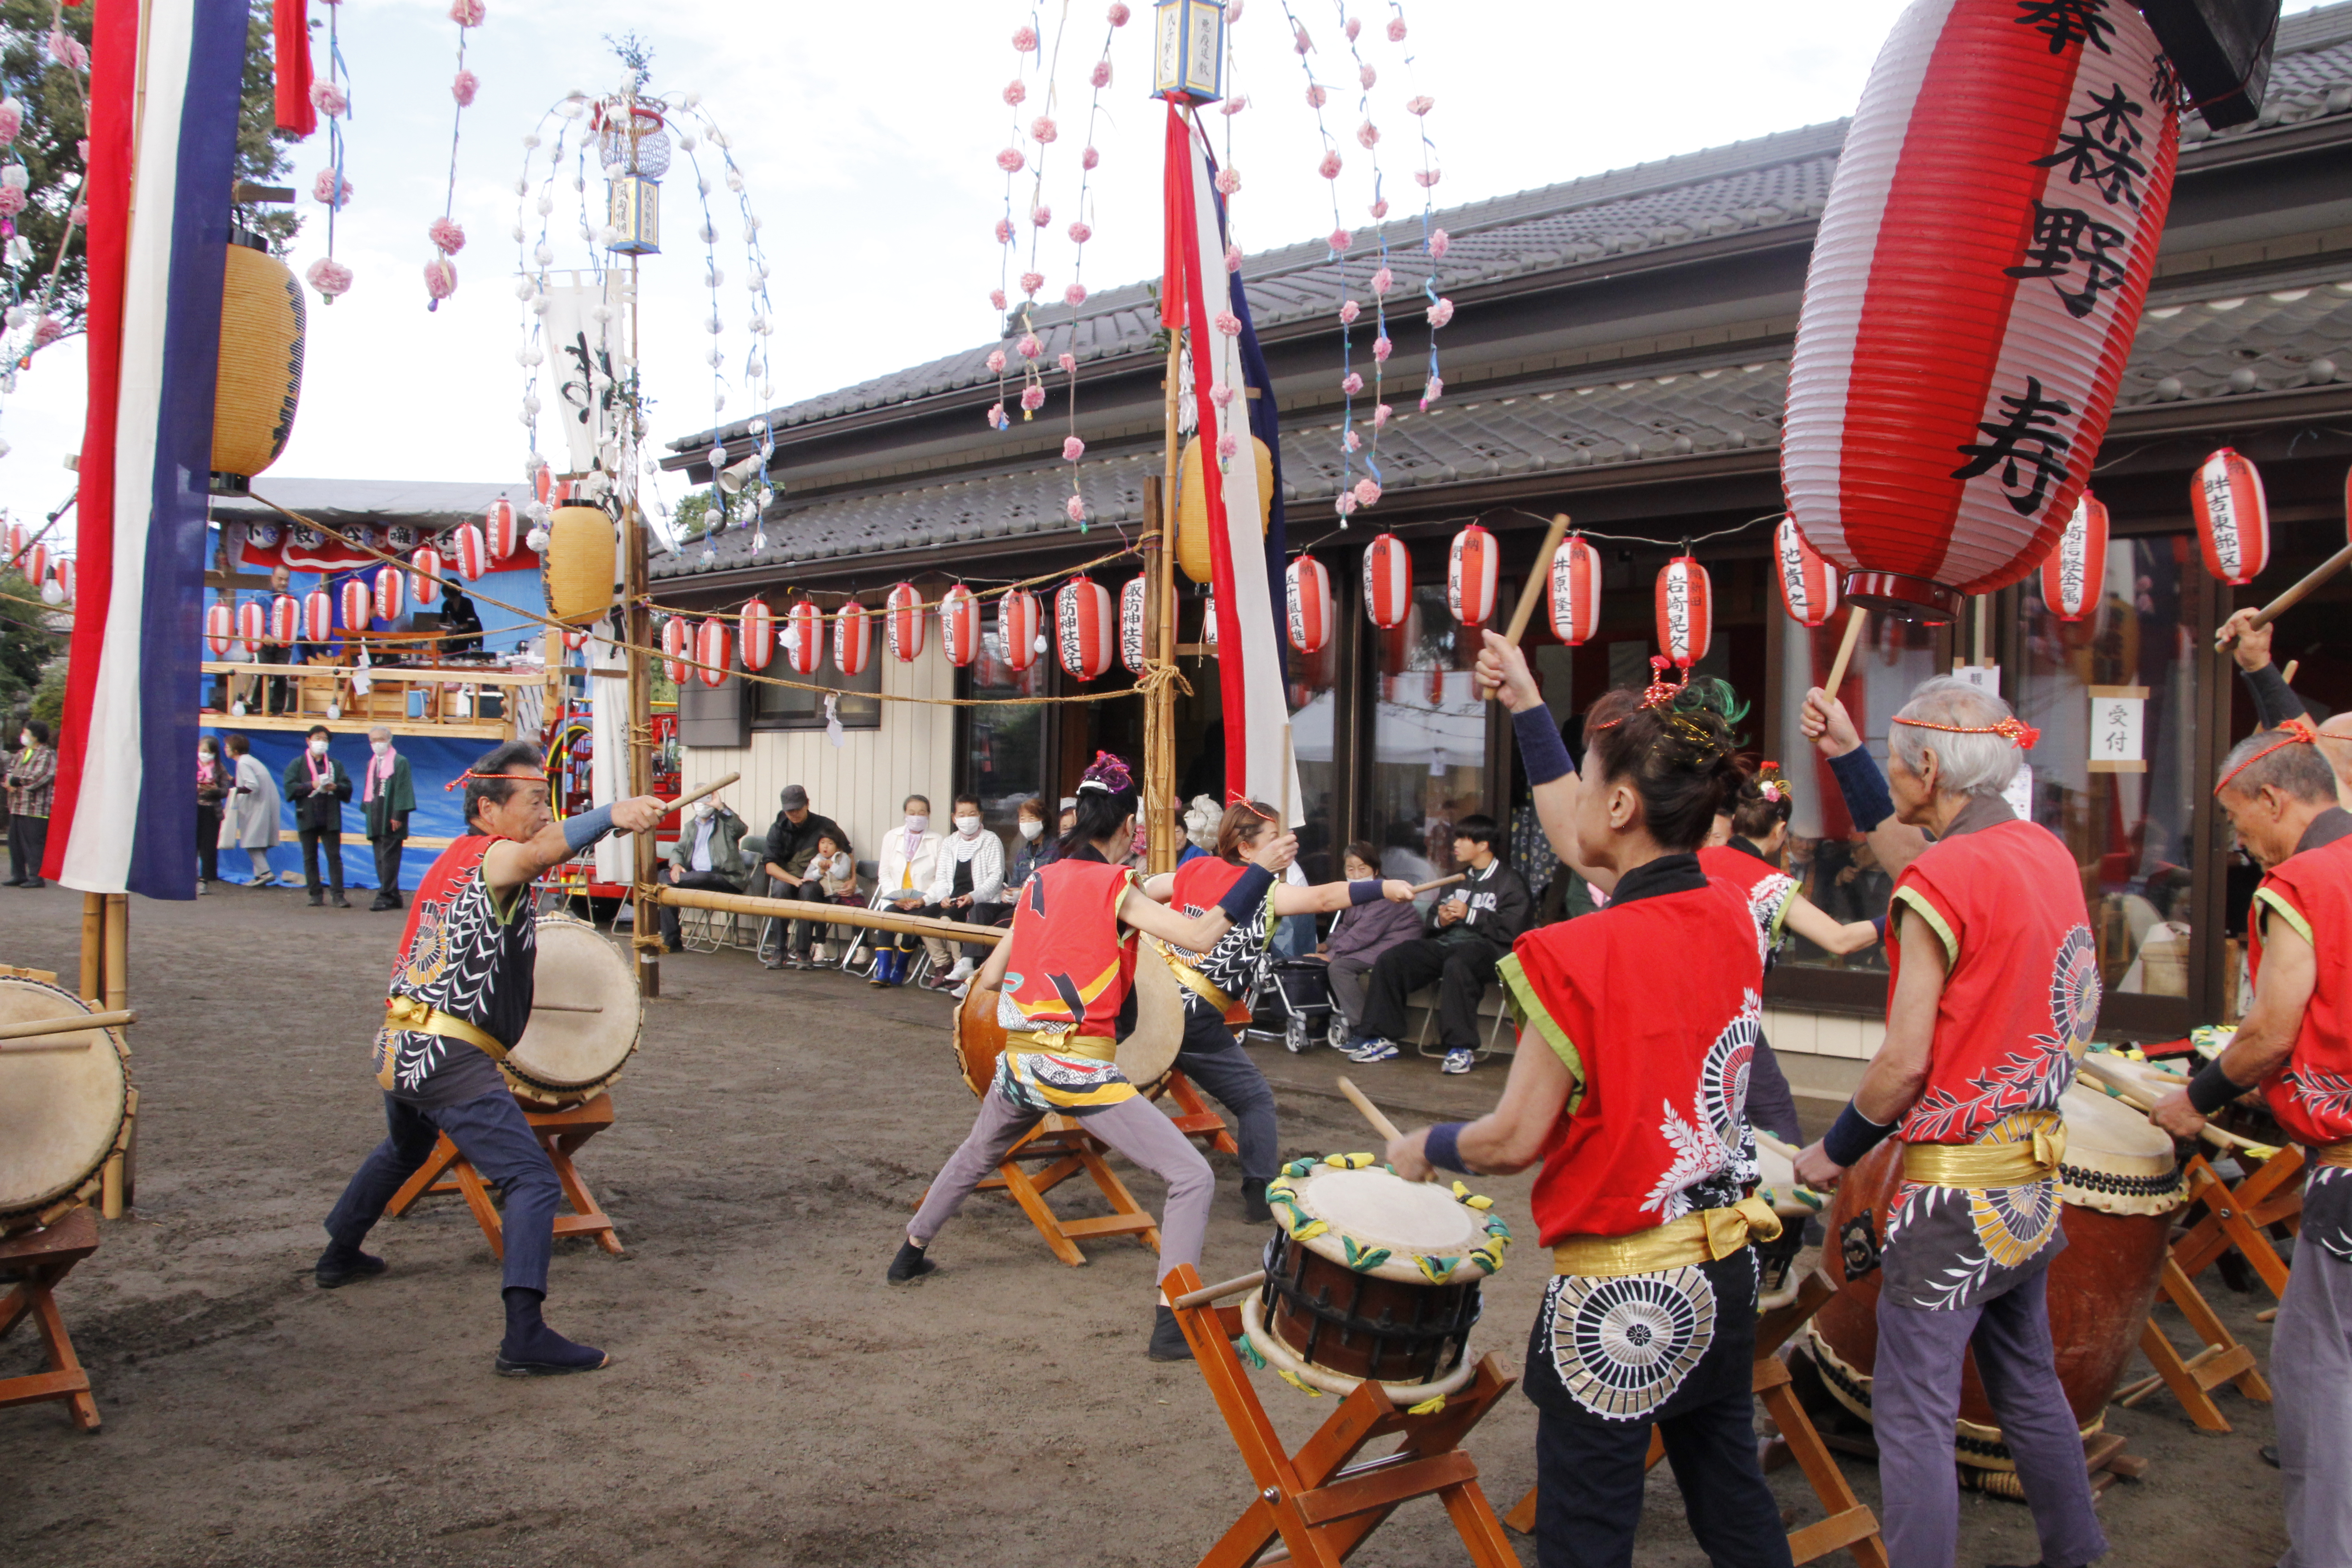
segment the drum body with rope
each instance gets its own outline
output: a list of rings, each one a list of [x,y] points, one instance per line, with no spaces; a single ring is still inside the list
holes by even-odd
[[[1753,1242],[1759,1268],[1759,1311],[1769,1311],[1794,1300],[1802,1282],[1793,1265],[1803,1246],[1807,1225],[1829,1205],[1826,1196],[1797,1183],[1790,1158],[1759,1141],[1757,1151],[1760,1179],[1755,1194],[1764,1199],[1782,1220],[1782,1235],[1773,1242]]]
[[[1265,1248],[1266,1284],[1241,1310],[1250,1351],[1296,1386],[1344,1395],[1366,1379],[1377,1380],[1398,1405],[1408,1406],[1452,1393],[1467,1383],[1475,1367],[1466,1353],[1469,1333],[1481,1313],[1483,1279],[1499,1269],[1509,1231],[1486,1201],[1459,1187],[1408,1182],[1368,1153],[1294,1160],[1266,1189],[1278,1228]]]
[[[31,1037],[0,1053],[0,1236],[47,1225],[96,1191],[104,1166],[128,1142],[130,1081],[127,1052],[119,1029],[98,1030]],[[0,1024],[27,1023],[89,1014],[91,1006],[53,984],[14,976],[0,977]]]
[[[1164,962],[1144,962],[1150,948],[1144,943],[1144,956],[1139,956],[1134,977],[1138,1016],[1134,1028],[1118,1042],[1115,1059],[1123,1076],[1143,1094],[1155,1098],[1162,1091],[1175,1066],[1183,1034],[1182,1003],[1177,982]],[[985,1092],[992,1080],[1008,1036],[999,1018],[1000,992],[972,986],[955,1012],[953,1043],[960,1076],[976,1097]]]
[[[564,914],[548,914],[537,918],[533,1015],[501,1068],[516,1096],[539,1107],[557,1108],[581,1104],[611,1087],[640,1042],[643,1016],[640,996],[625,953],[588,923]]]
[[[2102,1429],[2105,1411],[2147,1321],[2168,1247],[2169,1215],[2184,1197],[2172,1141],[2137,1112],[2080,1082],[2067,1090],[2060,1106],[2068,1138],[2058,1177],[2065,1246],[2048,1268],[2047,1309],[2058,1374],[2079,1427],[2087,1437]],[[1840,1404],[1867,1420],[1877,1334],[1878,1256],[1900,1187],[1900,1143],[1890,1140],[1855,1166],[1837,1187],[1823,1266],[1841,1289],[1807,1326],[1812,1352],[1824,1384]],[[1972,1360],[1965,1366],[1955,1452],[1961,1466],[2011,1472],[2014,1468]]]

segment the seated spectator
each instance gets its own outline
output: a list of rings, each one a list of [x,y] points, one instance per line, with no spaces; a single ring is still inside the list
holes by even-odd
[[[1021,803],[1017,810],[1017,826],[1021,841],[1014,847],[999,906],[1000,912],[993,924],[1009,927],[1020,892],[1038,867],[1046,862],[1047,843],[1045,837],[1046,809],[1042,799],[1034,797]]]
[[[844,853],[855,853],[848,837],[831,818],[813,813],[805,787],[796,784],[785,785],[780,793],[780,810],[768,830],[764,858],[761,868],[772,896],[787,899],[821,898],[817,889],[801,889],[820,837],[829,836]],[[777,921],[764,921],[761,960],[769,968],[809,969],[813,927],[807,921],[791,921],[785,941],[772,952],[767,937],[777,931]]]
[[[1369,973],[1379,957],[1393,948],[1421,937],[1423,917],[1416,904],[1382,900],[1351,907],[1339,914],[1323,950],[1328,964],[1328,983],[1333,1004],[1354,1037],[1363,1018]],[[1349,844],[1344,858],[1344,875],[1350,882],[1380,879],[1378,853],[1368,841]]]
[[[910,794],[902,804],[903,826],[884,835],[876,887],[886,906],[912,915],[923,905],[938,868],[943,836],[929,830],[930,804],[927,796]],[[908,977],[919,939],[911,934],[876,933],[876,960],[868,983],[876,986],[899,985]]]
[[[1213,797],[1203,795],[1193,797],[1181,817],[1186,838],[1177,859],[1180,866],[1202,856],[1214,854],[1224,811]]]
[[[842,843],[829,834],[820,834],[803,880],[803,897],[862,908],[866,900],[859,892],[856,864]],[[832,946],[836,935],[845,928],[819,924],[814,927],[810,960],[812,967],[828,966],[842,955]]]
[[[974,924],[993,925],[1003,899],[1005,877],[1003,843],[999,837],[984,828],[980,800],[964,795],[954,801],[952,821],[955,831],[945,838],[921,914]],[[922,938],[934,966],[926,985],[934,990],[957,990],[986,955],[987,947],[979,943],[951,944],[941,938]]]
[[[741,892],[747,877],[740,845],[748,830],[742,820],[714,795],[695,803],[691,816],[667,851],[663,879],[670,886],[712,891]],[[660,930],[667,952],[682,952],[680,908],[665,903],[659,907]]]
[[[1445,1073],[1458,1075],[1471,1071],[1479,1036],[1478,1008],[1498,963],[1530,924],[1534,899],[1523,878],[1496,857],[1502,832],[1491,817],[1475,815],[1462,818],[1454,828],[1453,854],[1465,870],[1465,881],[1450,889],[1431,913],[1428,936],[1390,948],[1372,966],[1364,1012],[1347,1053],[1352,1060],[1368,1063],[1390,1059],[1400,1054],[1395,1041],[1405,1030],[1407,995],[1434,980],[1440,985],[1439,1020]]]

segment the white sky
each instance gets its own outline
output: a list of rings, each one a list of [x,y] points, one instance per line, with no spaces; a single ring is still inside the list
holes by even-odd
[[[356,197],[338,221],[337,256],[356,272],[354,289],[330,308],[312,299],[305,388],[281,476],[500,480],[520,475],[525,452],[513,223],[523,135],[567,89],[610,90],[621,75],[602,37],[633,26],[654,47],[654,90],[697,90],[728,133],[763,226],[779,325],[769,342],[779,404],[992,340],[1004,181],[993,162],[1013,119],[999,95],[1018,67],[1009,36],[1035,15],[1049,47],[1062,16],[1060,140],[1049,152],[1046,299],[1068,283],[1076,166],[1107,0],[1036,10],[1007,0],[673,0],[657,7],[598,0],[494,0],[467,54],[482,87],[463,118],[455,209],[467,234],[457,294],[428,315],[421,275],[446,182],[457,34],[444,0],[343,0],[340,23],[354,101],[345,167]],[[1819,0],[1801,7],[1733,0],[1663,0],[1630,9],[1540,0],[1412,0],[1406,45],[1387,42],[1388,5],[1358,3],[1365,57],[1381,74],[1371,101],[1392,216],[1418,210],[1411,92],[1435,96],[1427,127],[1443,160],[1442,207],[1849,114],[1899,0]],[[1279,0],[1250,0],[1234,29],[1235,88],[1253,100],[1232,124],[1236,236],[1251,250],[1328,232],[1333,214],[1302,72]],[[1160,106],[1148,99],[1150,0],[1130,0],[1137,16],[1115,37],[1084,266],[1091,287],[1122,284],[1158,272]],[[646,262],[646,371],[657,444],[712,424],[698,206],[689,173],[665,181],[665,256]],[[78,338],[39,354],[0,408],[0,503],[23,519],[57,506],[74,483],[62,462],[80,446],[83,375]],[[1325,114],[1347,163],[1337,186],[1349,226],[1367,222],[1370,158],[1357,145],[1358,92],[1333,0],[1290,0],[1318,46],[1316,76],[1333,89]],[[719,219],[721,345],[738,363],[747,339],[739,223]],[[305,226],[291,260],[299,273],[325,249],[325,215],[307,189],[327,159],[324,131],[292,150]],[[557,229],[557,265],[583,263],[586,245]],[[738,387],[724,417],[755,409]],[[1023,124],[1044,106],[1034,86]]]

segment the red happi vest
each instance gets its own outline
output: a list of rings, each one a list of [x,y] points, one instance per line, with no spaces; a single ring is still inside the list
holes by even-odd
[[[1238,1026],[1249,1023],[1252,1014],[1247,999],[1265,952],[1271,924],[1271,889],[1265,903],[1251,919],[1233,926],[1206,953],[1195,954],[1184,950],[1169,950],[1225,998],[1222,1015],[1225,1022]],[[1248,868],[1205,854],[1180,866],[1173,874],[1171,907],[1194,918],[1217,906]]]
[[[1542,1009],[1535,1026],[1555,1026],[1577,1058],[1584,1086],[1547,1137],[1530,1202],[1544,1246],[1572,1237],[1616,1237],[1647,1230],[1690,1211],[1687,1189],[1728,1170],[1741,1148],[1748,1071],[1760,1031],[1761,960],[1744,896],[1711,881],[1705,888],[1617,901],[1591,915],[1530,931],[1516,942],[1514,988]]]
[[[2263,1080],[2263,1095],[2277,1121],[2296,1142],[2319,1146],[2352,1138],[2352,837],[2289,858],[2267,874],[2255,894],[2272,916],[2290,921],[2314,945],[2317,961],[2315,985],[2287,1060]],[[2249,966],[2258,982],[2263,956],[2263,920],[2250,921]]]
[[[1135,878],[1127,868],[1097,861],[1060,859],[1038,868],[1022,890],[1009,940],[1012,948],[1003,985],[1000,1019],[1007,1028],[1062,1032],[1107,1039],[1115,1037],[1117,1018],[1131,983],[1136,952],[1134,932],[1121,931],[1117,910]]]
[[[1797,882],[1768,860],[1729,845],[1705,847],[1697,852],[1701,869],[1710,881],[1725,883],[1740,893],[1757,927],[1759,942],[1766,952],[1779,944],[1789,903],[1797,891]]]
[[[478,875],[488,850],[500,840],[495,836],[470,834],[456,838],[434,861],[413,895],[389,984],[391,994],[413,997],[481,1028],[510,1047],[530,1023],[535,980],[535,921],[527,905],[529,889],[516,889],[510,897],[527,904],[502,916]]]
[[[1894,903],[1924,915],[1944,941],[1948,967],[1938,1005],[1926,1087],[1897,1131],[1906,1143],[1972,1143],[2003,1117],[2024,1111],[2055,1111],[2095,1028],[2103,992],[2096,952],[2086,920],[2080,869],[2059,839],[2037,824],[2013,819],[1938,841],[1905,869],[1895,888]],[[1899,984],[1902,942],[1892,934],[1886,949],[1895,984]]]

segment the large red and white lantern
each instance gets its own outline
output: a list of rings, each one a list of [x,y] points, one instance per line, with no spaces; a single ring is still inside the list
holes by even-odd
[[[406,610],[406,574],[394,565],[387,563],[376,572],[373,586],[373,609],[377,620],[394,621]]]
[[[215,659],[225,658],[229,651],[236,628],[236,614],[227,603],[216,601],[207,608],[205,619],[207,647]]]
[[[1493,616],[1497,593],[1498,549],[1492,534],[1475,522],[1465,527],[1453,540],[1449,558],[1447,591],[1449,608],[1461,625],[1474,628],[1485,625]]]
[[[1386,631],[1402,626],[1412,607],[1412,585],[1410,556],[1406,546],[1392,534],[1383,532],[1371,540],[1363,558],[1363,594],[1368,616],[1376,626]]]
[[[412,553],[410,560],[413,574],[410,591],[412,598],[421,606],[431,605],[437,602],[441,591],[439,578],[445,564],[439,552],[429,545],[420,547]]]
[[[970,667],[978,656],[981,645],[981,616],[976,596],[969,587],[960,583],[950,584],[944,592],[939,608],[943,653],[950,665],[958,668]]]
[[[46,542],[35,542],[24,555],[22,563],[22,572],[26,582],[37,587],[46,580],[48,563],[48,548]]]
[[[694,658],[699,665],[696,674],[706,688],[715,688],[722,684],[728,676],[730,660],[730,637],[727,623],[723,617],[714,616],[701,622],[694,636]]]
[[[2190,499],[2206,569],[2215,577],[2234,586],[2253,582],[2267,563],[2270,545],[2266,502],[2260,476],[2251,461],[2227,447],[2212,452],[2191,479]]]
[[[68,556],[58,559],[53,567],[53,575],[59,588],[61,603],[70,604],[74,601],[77,578],[77,568],[74,557]]]
[[[871,663],[874,648],[874,619],[859,601],[853,596],[838,609],[834,618],[833,642],[834,658],[836,668],[845,677],[861,676]]]
[[[887,595],[884,614],[885,643],[892,658],[901,663],[912,663],[921,656],[925,638],[925,616],[920,593],[911,582],[899,582]]]
[[[1124,584],[1119,595],[1119,644],[1121,662],[1129,672],[1139,676],[1145,673],[1150,655],[1145,639],[1148,579],[1139,574]]]
[[[7,530],[6,539],[10,563],[21,568],[28,537],[27,531],[22,523],[11,523]]]
[[[1330,642],[1332,606],[1329,579],[1327,569],[1310,554],[1303,554],[1291,561],[1286,569],[1286,613],[1287,633],[1291,647],[1300,653],[1311,655],[1320,652]]]
[[[506,561],[516,553],[520,539],[517,516],[512,504],[502,497],[491,502],[486,511],[482,530],[489,561],[494,563]]]
[[[488,569],[487,544],[481,529],[468,522],[453,531],[457,566],[461,575],[469,582],[478,580]]]
[[[1035,595],[1024,589],[1007,592],[999,602],[997,623],[1000,656],[1010,669],[1019,674],[1032,667],[1043,650],[1040,628],[1040,609]]]
[[[269,606],[266,641],[278,646],[290,645],[300,639],[300,605],[292,595],[281,595],[274,598]]]
[[[687,652],[690,634],[684,617],[672,616],[665,622],[662,631],[662,645],[665,658],[665,673],[674,686],[684,682],[686,668],[680,658]]]
[[[2085,489],[2074,515],[2042,570],[2042,598],[2049,612],[2062,620],[2072,623],[2084,619],[2097,607],[2105,571],[2109,532],[2107,510]]]
[[[2138,9],[2121,1],[1914,0],[1883,46],[1845,140],[1812,251],[1790,376],[1781,447],[1783,490],[1812,544],[1846,573],[1846,597],[1916,619],[1950,620],[1962,598],[2020,581],[2044,558],[2072,514],[2101,444],[2140,316],[2171,193],[2179,137],[2172,74]]]
[[[775,616],[763,599],[755,597],[746,604],[740,615],[740,646],[742,661],[746,668],[754,672],[764,671],[772,661],[776,648]]]
[[[373,608],[373,596],[368,582],[355,576],[345,579],[340,589],[341,616],[344,626],[356,630],[367,628],[371,623]]]
[[[1590,639],[1598,626],[1601,564],[1596,549],[1580,535],[1570,534],[1555,552],[1549,568],[1550,615],[1555,634],[1569,647],[1580,646]]]
[[[1090,577],[1081,574],[1063,584],[1055,596],[1056,654],[1065,670],[1080,680],[1091,681],[1105,673],[1111,663],[1117,629],[1109,591]]]
[[[1792,517],[1784,517],[1776,528],[1773,543],[1777,576],[1784,605],[1790,618],[1807,628],[1822,626],[1835,611],[1838,600],[1838,574],[1826,560],[1813,549]]]
[[[303,636],[306,640],[322,643],[332,637],[334,626],[334,598],[321,586],[304,595],[302,605]]]
[[[237,607],[235,617],[238,653],[249,658],[256,654],[260,644],[267,639],[268,612],[259,601],[247,601]]]
[[[1673,558],[1658,575],[1655,590],[1656,634],[1661,651],[1676,668],[1686,670],[1706,658],[1710,644],[1712,619],[1711,584],[1707,572],[1694,558],[1685,555]]]
[[[823,612],[808,600],[798,600],[788,605],[783,617],[784,628],[781,641],[787,668],[794,674],[805,677],[815,673],[821,661],[824,635]]]

